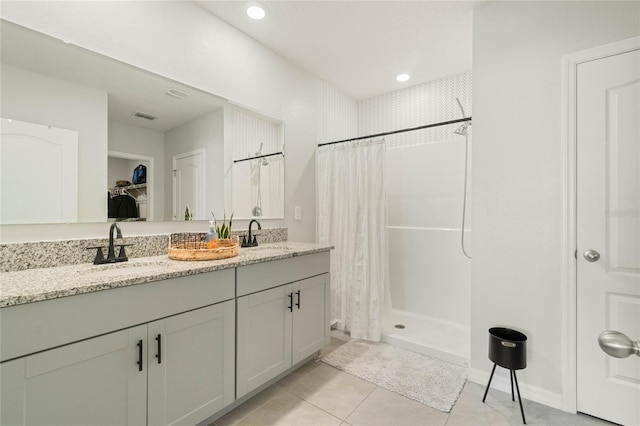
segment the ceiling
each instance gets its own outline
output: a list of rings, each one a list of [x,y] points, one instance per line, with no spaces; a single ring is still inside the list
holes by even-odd
[[[246,0],[231,1],[196,1],[199,5],[304,69],[329,83],[354,99],[362,99],[416,85],[448,76],[471,71],[472,47],[472,10],[487,1],[261,1],[267,9],[267,16],[261,21],[251,20],[245,13]],[[410,81],[400,83],[395,80],[396,75],[405,71],[411,75]]]

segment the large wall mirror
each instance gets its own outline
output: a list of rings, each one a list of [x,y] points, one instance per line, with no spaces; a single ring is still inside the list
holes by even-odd
[[[210,219],[212,211],[218,218],[233,213],[237,219],[259,218],[278,219],[284,217],[284,131],[282,122],[238,106],[224,99],[72,45],[0,19],[1,41],[0,224],[103,222],[110,220],[150,220],[157,221]]]

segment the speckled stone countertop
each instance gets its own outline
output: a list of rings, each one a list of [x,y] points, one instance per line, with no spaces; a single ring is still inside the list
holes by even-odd
[[[121,287],[237,267],[331,250],[332,246],[286,241],[249,248],[240,248],[238,257],[208,261],[177,261],[169,259],[166,255],[131,259],[127,262],[104,265],[83,264],[0,273],[0,308]]]

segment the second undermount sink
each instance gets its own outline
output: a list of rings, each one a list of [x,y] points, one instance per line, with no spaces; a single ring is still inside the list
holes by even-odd
[[[258,245],[260,246],[252,247],[248,247],[242,248],[242,250],[246,250],[248,252],[265,251],[290,251],[293,249],[292,248],[285,246],[280,246],[262,245]]]

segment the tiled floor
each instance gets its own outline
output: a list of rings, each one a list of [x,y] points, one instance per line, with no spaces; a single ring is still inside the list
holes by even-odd
[[[396,394],[325,364],[317,360],[313,360],[216,421],[214,426],[249,425],[317,425],[321,426],[342,425],[351,426],[379,425],[390,426],[449,425],[471,426],[480,425],[522,425],[518,402],[511,402],[511,395],[491,388],[486,403],[482,403],[484,387],[475,383],[467,382],[451,413],[444,413]],[[529,401],[522,401],[528,425],[611,425],[606,422],[583,415],[572,415]],[[320,352],[322,356],[346,342],[342,338],[332,337],[331,343]]]

